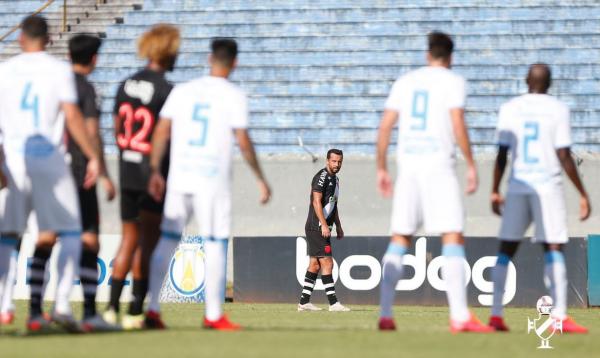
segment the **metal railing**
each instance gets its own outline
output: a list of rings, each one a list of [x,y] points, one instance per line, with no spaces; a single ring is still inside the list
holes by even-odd
[[[68,0],[63,0],[62,21],[62,28],[61,32],[67,32],[68,26],[67,22],[68,16]],[[7,38],[16,31],[20,29],[21,24],[19,23],[13,27],[6,33],[0,37],[0,43]],[[41,13],[52,4],[56,1],[54,0],[48,0],[39,8],[30,15],[36,15]],[[95,0],[96,6],[101,4],[106,3],[106,0]]]

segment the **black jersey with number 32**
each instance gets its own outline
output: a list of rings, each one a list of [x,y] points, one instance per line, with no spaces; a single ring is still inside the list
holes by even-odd
[[[337,205],[339,194],[339,178],[334,174],[329,173],[325,167],[315,174],[312,180],[311,187],[309,210],[305,229],[311,231],[320,231],[320,223],[316,214],[312,203],[313,199],[313,193],[318,192],[322,194],[321,202],[323,209],[323,213],[328,225],[332,227],[337,209]]]
[[[165,78],[163,74],[145,68],[122,82],[118,90],[114,110],[114,114],[118,121],[118,130],[116,140],[120,154],[120,185],[122,189],[137,190],[146,190],[150,172],[149,158],[151,150],[151,138],[158,120],[159,113],[173,87]],[[162,164],[162,173],[166,176],[168,169],[168,161],[169,155],[167,154]]]

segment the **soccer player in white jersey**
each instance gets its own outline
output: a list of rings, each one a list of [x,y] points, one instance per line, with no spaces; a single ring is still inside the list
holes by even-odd
[[[464,215],[459,186],[455,170],[455,144],[459,146],[465,158],[467,166],[467,183],[466,190],[469,195],[477,190],[478,183],[476,166],[472,156],[464,115],[465,97],[465,80],[450,70],[454,44],[450,37],[444,33],[434,32],[428,35],[429,49],[427,56],[428,65],[400,77],[394,84],[385,105],[385,110],[380,124],[377,148],[377,183],[379,191],[386,197],[394,196],[391,223],[392,238],[382,261],[383,275],[380,290],[381,314],[379,324],[379,330],[395,330],[392,309],[397,282],[402,278],[404,256],[409,246],[412,237],[423,224],[426,232],[442,234],[444,265],[442,269],[450,310],[450,331],[455,332],[490,332],[490,328],[480,323],[470,312],[467,306],[463,230]],[[397,153],[398,175],[394,189],[388,172],[386,155],[392,129],[399,122]]]
[[[161,111],[159,121],[153,139],[151,161],[152,175],[149,182],[149,193],[159,199],[165,189],[165,182],[159,170],[159,165],[166,147],[167,139],[171,138],[170,167],[160,241],[151,259],[150,272],[150,300],[146,323],[156,328],[163,326],[159,313],[159,294],[169,263],[191,214],[195,214],[200,234],[204,240],[206,271],[205,301],[206,305],[204,327],[219,330],[237,330],[239,326],[229,321],[222,311],[226,274],[227,241],[230,235],[231,217],[231,165],[234,140],[237,139],[241,152],[257,177],[261,203],[266,203],[270,197],[270,189],[262,173],[247,131],[248,119],[247,99],[245,93],[227,79],[236,66],[237,43],[230,39],[215,39],[210,46],[212,50],[209,60],[211,66],[210,75],[177,86],[173,89]]]
[[[57,238],[61,239],[61,251],[58,257],[58,282],[52,319],[69,330],[77,330],[78,326],[71,313],[69,298],[79,263],[81,251],[81,225],[77,193],[73,177],[59,146],[63,137],[65,124],[88,160],[85,187],[93,186],[99,174],[98,154],[87,135],[81,113],[78,108],[74,77],[69,65],[50,56],[44,51],[48,40],[48,27],[44,18],[30,15],[22,23],[19,41],[23,53],[8,60],[0,65],[0,130],[2,134],[4,158],[0,177],[7,188],[0,197],[0,280],[5,276],[7,259],[5,248],[13,249],[5,243],[14,241],[24,232],[30,212],[35,211],[40,231],[54,232],[53,240],[41,240],[37,242],[29,273],[31,287],[30,316],[26,327],[31,331],[37,331],[46,327],[48,323],[42,313],[42,288],[46,263]],[[61,110],[65,113],[63,122],[58,115]]]
[[[499,149],[493,176],[493,185],[491,199],[493,212],[503,217],[499,236],[500,246],[497,261],[492,274],[494,285],[492,313],[489,325],[499,331],[509,331],[503,320],[503,299],[508,265],[518,248],[519,243],[532,222],[535,226],[534,242],[543,244],[545,255],[544,280],[554,302],[553,317],[562,320],[562,333],[587,333],[587,329],[579,325],[567,315],[567,277],[563,247],[568,241],[566,207],[561,172],[562,167],[580,194],[580,220],[588,219],[591,210],[589,200],[570,152],[571,141],[569,117],[569,109],[566,104],[547,94],[551,81],[551,71],[546,64],[535,64],[530,67],[527,78],[529,93],[515,98],[501,106],[497,127]],[[512,168],[505,201],[498,189],[505,170],[509,151],[512,158]]]

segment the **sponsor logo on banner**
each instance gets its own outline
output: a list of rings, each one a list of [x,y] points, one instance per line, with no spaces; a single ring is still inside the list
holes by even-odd
[[[413,267],[414,275],[399,281],[396,287],[396,291],[413,291],[419,289],[427,281],[430,286],[439,291],[446,291],[446,285],[441,276],[441,271],[444,261],[444,256],[438,256],[428,260],[427,255],[427,238],[422,237],[415,241],[415,254],[405,254],[403,260],[403,265]],[[378,258],[370,255],[349,255],[339,263],[334,258],[333,276],[335,281],[341,280],[341,284],[350,290],[359,291],[368,291],[374,289],[380,283],[382,275],[382,267]],[[465,258],[464,265],[466,276],[466,286],[471,282],[481,292],[477,296],[478,303],[484,306],[491,306],[493,298],[493,282],[484,278],[484,271],[495,266],[497,258],[496,256],[483,256],[473,263],[472,268]],[[297,237],[296,242],[296,277],[299,284],[303,285],[305,272],[309,262],[306,241],[303,237]],[[517,281],[516,266],[510,261],[508,268],[506,285],[502,304],[510,304],[516,293]],[[370,275],[366,278],[356,279],[351,276],[351,269],[358,267],[369,267]],[[318,279],[313,290],[325,290],[322,282]]]

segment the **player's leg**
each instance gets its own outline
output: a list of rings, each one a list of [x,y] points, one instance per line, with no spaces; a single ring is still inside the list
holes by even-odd
[[[212,187],[201,195],[194,195],[193,200],[195,216],[200,227],[200,234],[204,240],[206,281],[205,292],[205,312],[204,327],[209,329],[224,330],[239,330],[240,326],[231,322],[223,312],[223,304],[225,296],[227,263],[227,248],[231,230],[231,193],[229,188],[216,188]]]
[[[0,295],[1,299],[0,306],[0,325],[7,325],[13,323],[15,316],[15,306],[13,300],[14,289],[17,277],[18,259],[22,238],[19,238],[11,254],[9,266],[4,285],[4,289],[0,288]],[[5,254],[1,253],[0,256]],[[0,277],[0,283],[2,280]]]
[[[137,200],[138,192],[129,190],[121,190],[121,203],[122,237],[120,245],[113,262],[113,271],[111,277],[111,286],[110,297],[107,309],[103,316],[106,321],[112,324],[117,324],[117,316],[120,311],[120,299],[127,275],[130,270],[135,252],[138,247],[139,233]]]
[[[139,243],[140,251],[136,269],[138,278],[134,280],[132,290],[133,298],[130,304],[128,315],[137,316],[143,314],[143,304],[148,291],[149,266],[150,258],[157,244],[160,237],[160,227],[162,216],[162,208],[160,208],[160,212],[158,213],[143,209],[140,212],[140,236]]]
[[[13,264],[15,247],[18,245],[18,238],[14,236],[8,236],[2,235],[0,238],[0,300],[2,303],[3,308],[6,308],[0,314],[0,324],[4,324],[4,325],[12,323],[13,318],[10,318],[10,305],[12,302],[12,287],[14,284],[14,272],[17,268],[13,268],[13,277],[11,277],[11,266],[17,266]],[[5,307],[5,301],[8,307]]]
[[[563,249],[568,240],[566,205],[564,199],[564,192],[562,186],[547,186],[539,189],[532,203],[536,229],[534,241],[543,243],[544,251],[544,281],[553,301],[552,317],[562,320],[562,329],[564,333],[587,333],[588,329],[580,325],[567,315],[567,304],[568,284],[566,264]]]
[[[301,295],[299,303],[297,307],[298,311],[318,311],[322,309],[310,303],[310,299],[315,285],[317,280],[318,274],[321,268],[318,258],[314,256],[309,256],[309,262],[305,276]],[[310,252],[310,247],[309,249],[307,245],[307,247]],[[307,240],[308,243],[308,237]]]
[[[489,325],[497,331],[508,331],[509,329],[504,322],[503,315],[503,300],[509,263],[517,252],[518,246],[524,235],[532,220],[531,208],[529,202],[528,194],[515,194],[509,193],[506,198],[504,206],[501,226],[499,236],[500,244],[496,264],[492,270],[493,292],[493,300]]]
[[[395,326],[392,309],[398,281],[402,279],[403,269],[403,258],[409,248],[412,235],[418,228],[421,224],[422,218],[421,199],[418,190],[418,182],[417,178],[407,173],[400,172],[397,179],[394,190],[393,208],[391,218],[391,229],[392,235],[387,249],[382,259],[382,280],[380,284],[380,309],[379,330],[395,330]]]
[[[150,258],[149,273],[149,300],[148,309],[146,313],[145,324],[146,328],[163,329],[165,326],[160,316],[160,294],[170,261],[182,237],[182,233],[189,218],[192,208],[190,196],[167,190],[164,209],[164,214],[161,225],[161,233],[159,241]]]
[[[45,233],[39,233],[29,268],[28,277],[30,288],[29,315],[27,326],[28,330],[33,331],[38,331],[45,328],[49,324],[46,320],[43,314],[43,297],[45,285],[45,280],[48,261],[51,255],[53,247],[56,241],[56,236]]]
[[[329,254],[325,256],[318,257],[321,268],[321,277],[323,284],[325,288],[325,292],[328,299],[329,305],[329,311],[336,312],[346,312],[351,310],[344,306],[338,301],[335,290],[335,285],[332,273],[334,264],[333,263],[333,259],[331,255],[331,249],[328,250]],[[327,240],[327,246],[331,247],[329,240]]]

